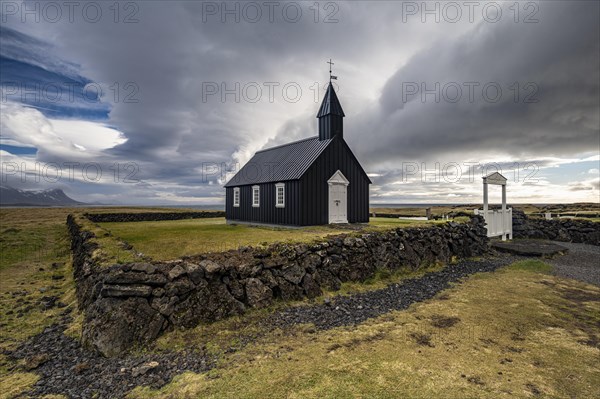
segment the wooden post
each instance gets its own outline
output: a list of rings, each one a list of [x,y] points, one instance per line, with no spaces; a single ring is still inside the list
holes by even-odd
[[[502,186],[502,212],[505,213],[506,209],[506,186],[504,183]]]
[[[426,218],[427,220],[431,220],[432,216],[431,215],[431,208],[426,208]]]

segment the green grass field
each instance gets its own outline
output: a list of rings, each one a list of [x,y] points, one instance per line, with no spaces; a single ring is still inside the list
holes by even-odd
[[[207,218],[170,221],[114,223],[101,223],[100,226],[110,232],[115,238],[125,241],[133,246],[135,250],[156,260],[168,260],[187,255],[193,255],[201,253],[224,251],[246,246],[266,245],[275,242],[308,242],[328,235],[352,232],[353,230],[327,226],[313,226],[298,228],[277,228],[241,225],[227,225],[224,218]],[[395,227],[420,226],[439,222],[379,218],[371,218],[370,224],[363,227],[367,231],[382,230]]]
[[[45,310],[39,304],[43,297],[57,296],[61,302],[70,307],[76,308],[76,302],[70,262],[69,240],[65,224],[66,217],[71,209],[0,209],[0,350],[13,349],[30,337],[40,332],[47,326],[57,321],[59,315],[66,309],[56,308]],[[38,379],[37,375],[14,367],[4,354],[0,354],[0,397],[15,397]]]
[[[509,204],[510,207],[520,210],[528,214],[533,214],[539,216],[546,212],[570,216],[596,215],[600,215],[600,203],[575,203],[573,204],[551,204],[547,205],[517,204]],[[379,214],[391,213],[409,216],[425,216],[425,206],[421,207],[403,208],[390,208],[380,207],[372,203],[370,211]],[[472,213],[475,208],[481,208],[482,204],[471,204],[467,205],[443,205],[431,207],[431,212],[434,217],[444,215],[453,212],[461,212]]]

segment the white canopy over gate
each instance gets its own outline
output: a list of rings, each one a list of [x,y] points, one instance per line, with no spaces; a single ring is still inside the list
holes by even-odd
[[[489,237],[501,236],[502,240],[511,239],[513,235],[512,226],[512,208],[507,209],[506,202],[506,186],[507,180],[504,176],[497,172],[495,172],[483,178],[483,210],[476,209],[474,213],[484,217],[486,224],[488,238]],[[502,206],[500,210],[489,210],[488,201],[488,184],[497,185],[501,185],[502,189]]]

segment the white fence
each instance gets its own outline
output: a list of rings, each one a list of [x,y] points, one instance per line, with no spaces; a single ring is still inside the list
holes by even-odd
[[[503,241],[507,239],[512,239],[513,235],[512,222],[512,207],[504,210],[487,210],[487,211],[476,209],[474,210],[475,214],[483,216],[486,223],[487,233],[487,237],[492,237],[501,236]]]

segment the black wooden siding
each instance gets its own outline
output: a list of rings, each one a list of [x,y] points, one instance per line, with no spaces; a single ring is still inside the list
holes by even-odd
[[[300,225],[316,225],[328,223],[329,213],[328,203],[329,187],[327,182],[337,170],[341,171],[350,182],[347,188],[348,207],[347,212],[349,223],[365,223],[369,221],[369,185],[370,181],[364,172],[348,146],[344,141],[336,137],[333,141],[307,171],[300,180],[303,189],[301,193],[301,206],[303,203],[303,210],[300,220]]]
[[[233,207],[233,187],[226,187],[226,216],[228,220],[287,225],[319,225],[328,223],[328,202],[329,186],[327,182],[337,170],[341,170],[350,183],[347,189],[348,201],[348,222],[353,223],[366,223],[369,219],[369,180],[360,165],[343,139],[335,138],[327,147],[299,180],[285,181],[285,208],[279,208],[275,207],[275,184],[279,182],[257,184],[260,188],[260,207],[252,207],[252,185],[239,186],[240,190],[240,207]]]
[[[260,188],[260,207],[252,207],[252,189],[253,185],[240,186],[240,207],[233,207],[233,187],[226,187],[226,219],[233,221],[243,221],[272,224],[293,225],[299,225],[300,214],[301,210],[299,202],[300,182],[297,180],[289,181],[257,184]],[[285,208],[279,208],[275,206],[275,187],[276,183],[285,183]]]

